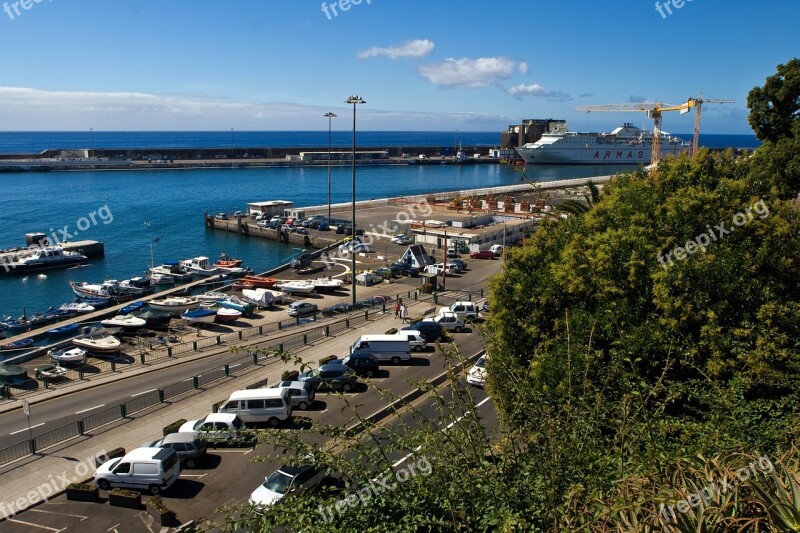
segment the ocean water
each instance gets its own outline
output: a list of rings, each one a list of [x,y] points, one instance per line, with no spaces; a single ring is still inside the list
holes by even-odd
[[[153,256],[155,263],[204,255],[214,259],[224,250],[257,271],[265,271],[285,262],[299,251],[288,244],[204,229],[203,213],[245,211],[247,202],[284,199],[300,207],[327,203],[327,167],[316,168],[243,168],[128,171],[90,171],[0,174],[0,248],[23,245],[25,233],[41,232],[70,240],[102,240],[105,244],[105,258],[78,268],[25,277],[0,275],[0,315],[19,316],[24,309],[30,313],[73,300],[68,280],[99,282],[106,278],[121,279],[144,274]],[[518,172],[504,165],[411,165],[407,166],[364,166],[357,169],[357,200],[520,183]],[[232,132],[94,132],[95,147],[140,147],[227,146]],[[378,146],[453,146],[457,140],[467,145],[495,146],[500,134],[488,132],[360,132],[358,144]],[[0,153],[28,153],[56,147],[73,148],[89,146],[88,132],[0,132]],[[233,132],[235,146],[320,146],[327,143],[327,132]],[[630,167],[596,166],[557,166],[529,168],[526,175],[540,181],[610,174]],[[351,201],[351,167],[332,168],[332,203]],[[703,141],[714,146],[756,146],[753,136],[703,136]],[[346,147],[351,141],[350,132],[338,132],[337,145]]]
[[[0,132],[0,154],[38,153],[48,149],[133,148],[240,147],[244,148],[263,147],[328,147],[328,131],[256,131],[235,131],[209,132],[106,132],[102,131],[60,132]],[[361,146],[379,147],[426,146],[434,147],[477,146],[489,147],[498,146],[501,132],[406,132],[358,131],[357,144]],[[752,135],[729,135],[701,134],[699,141],[702,146],[717,148],[724,147],[754,148],[761,143]],[[332,131],[331,143],[334,148],[352,147],[352,131]],[[691,140],[691,134],[676,134],[684,139]]]

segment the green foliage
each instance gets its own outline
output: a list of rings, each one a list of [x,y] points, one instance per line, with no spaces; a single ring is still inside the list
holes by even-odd
[[[433,285],[430,283],[423,283],[420,288],[421,292],[429,294],[433,293]]]
[[[169,434],[178,432],[180,428],[183,424],[188,421],[184,419],[179,419],[163,428],[163,435],[166,436]],[[124,451],[123,454],[124,456]]]
[[[794,58],[788,62],[777,66],[777,73],[767,78],[763,87],[754,87],[747,96],[747,105],[750,110],[748,121],[759,139],[776,143],[779,139],[800,136],[800,67],[800,60]]]
[[[281,381],[292,381],[296,380],[299,376],[299,371],[297,370],[288,370],[283,372],[281,377]]]
[[[318,363],[320,367],[321,366],[328,363],[329,362],[334,360],[337,359],[337,355],[330,355],[319,359]]]
[[[113,488],[109,491],[109,495],[110,495],[133,499],[142,497],[140,496],[142,495],[138,492],[120,488]]]

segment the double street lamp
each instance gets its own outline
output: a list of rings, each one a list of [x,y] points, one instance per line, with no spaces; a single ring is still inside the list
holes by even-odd
[[[352,241],[355,241],[356,233],[356,221],[355,217],[356,207],[356,105],[366,103],[359,95],[352,95],[344,102],[353,105],[353,130],[352,153],[352,216],[351,220],[352,232]],[[352,260],[352,270],[351,274],[352,280],[352,304],[356,306],[356,254],[355,247],[351,250]]]
[[[328,138],[328,222],[330,225],[331,215],[331,119],[338,116],[330,111],[323,116],[328,118],[329,125]]]

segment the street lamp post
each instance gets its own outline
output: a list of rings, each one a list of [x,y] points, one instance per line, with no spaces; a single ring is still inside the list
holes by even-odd
[[[331,215],[331,119],[338,116],[330,111],[323,116],[328,118],[329,123],[328,148],[328,222],[330,225]]]
[[[356,205],[356,105],[366,103],[359,95],[352,95],[344,102],[353,105],[353,130],[352,153],[352,216],[351,221],[353,242],[355,240],[356,234],[356,221],[355,217]],[[352,280],[352,304],[356,306],[356,256],[355,249],[351,250],[352,260],[352,270],[351,274]]]

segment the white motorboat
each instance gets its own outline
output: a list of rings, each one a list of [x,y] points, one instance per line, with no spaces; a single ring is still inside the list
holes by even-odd
[[[95,311],[97,309],[93,306],[83,302],[78,303],[72,303],[64,304],[59,307],[60,310],[64,311],[80,313],[87,313]]]
[[[229,295],[225,293],[218,291],[209,291],[195,297],[204,302],[216,302],[227,299]]]
[[[201,308],[199,309],[194,309],[186,311],[180,315],[182,319],[195,323],[202,323],[209,324],[214,322],[217,315],[217,310]]]
[[[190,273],[185,270],[179,263],[178,261],[166,261],[162,265],[151,268],[149,273],[154,274],[167,275],[175,279],[176,281],[183,282],[191,281],[192,278]]]
[[[74,293],[81,298],[99,298],[117,301],[123,301],[131,298],[131,294],[121,291],[117,280],[107,280],[98,284],[93,284],[86,282],[79,282],[69,281],[70,285]]]
[[[105,353],[117,352],[120,349],[121,343],[119,339],[108,333],[95,333],[73,339],[72,341],[75,346],[82,348],[90,352]]]
[[[325,292],[331,292],[341,288],[343,284],[343,280],[329,277],[327,278],[319,278],[309,281],[314,285],[316,292],[320,293]]]
[[[282,292],[294,294],[308,294],[314,291],[315,285],[312,283],[305,281],[284,281],[276,285]]]
[[[26,249],[18,255],[12,255],[10,260],[4,262],[4,268],[0,270],[0,274],[6,273],[13,274],[25,274],[53,269],[66,268],[86,263],[88,258],[84,255],[76,252],[66,251],[60,246],[43,246],[36,249]]]
[[[253,304],[260,308],[268,308],[275,304],[274,303],[283,301],[283,295],[281,292],[263,288],[256,289],[242,289],[243,300]]]
[[[215,318],[217,322],[222,322],[227,323],[234,322],[242,316],[241,312],[235,309],[229,308],[222,308],[215,312],[217,313]]]
[[[51,360],[58,363],[84,363],[86,358],[86,350],[76,347],[76,348],[56,350],[50,350],[48,354]]]
[[[35,371],[35,377],[41,379],[54,379],[63,377],[67,375],[68,369],[62,367],[58,365],[46,365],[46,366],[37,368]]]
[[[170,313],[177,314],[200,307],[201,301],[193,297],[187,297],[173,296],[159,299],[155,299],[148,302],[149,307],[155,310],[170,312]]]
[[[128,329],[137,329],[146,326],[146,320],[137,317],[132,314],[128,314],[126,315],[118,315],[110,319],[102,320],[101,325],[105,327],[120,327]]]
[[[150,273],[149,277],[151,281],[154,285],[161,285],[176,284],[176,279],[171,275],[167,274],[155,273]]]
[[[202,276],[210,276],[222,273],[220,269],[211,265],[208,257],[203,256],[199,256],[194,258],[181,261],[181,266],[191,274]]]

